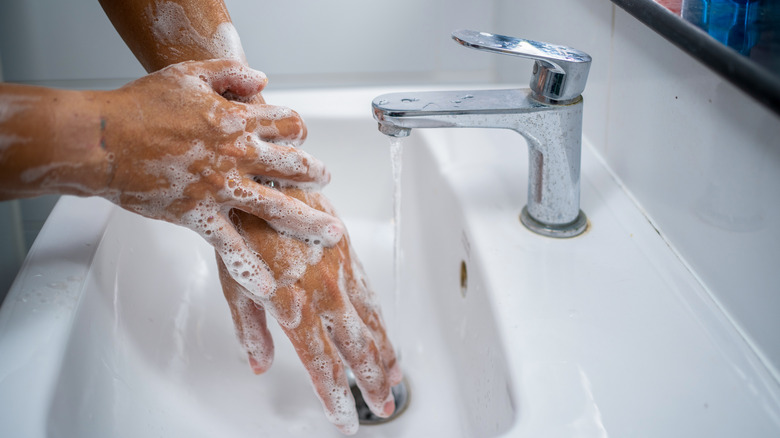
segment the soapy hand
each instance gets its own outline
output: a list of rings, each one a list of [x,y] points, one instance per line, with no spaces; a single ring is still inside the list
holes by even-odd
[[[286,108],[245,102],[262,102],[259,93],[266,84],[266,76],[235,61],[215,60],[176,64],[135,81],[117,90],[98,96],[104,101],[102,145],[110,164],[110,181],[101,195],[127,209],[155,219],[161,219],[187,227],[197,232],[214,246],[231,276],[247,290],[259,297],[268,297],[276,287],[272,274],[257,252],[249,247],[226,215],[233,207],[262,218],[275,230],[302,240],[315,241],[325,246],[332,246],[342,238],[343,226],[339,220],[279,191],[255,181],[267,179],[310,187],[318,187],[329,182],[329,174],[320,162],[294,146],[306,137],[305,127],[297,113]]]
[[[234,210],[230,218],[249,245],[267,261],[275,274],[278,287],[271,295],[261,299],[233,280],[226,265],[218,260],[220,276],[224,293],[230,306],[239,339],[248,354],[250,364],[257,375],[271,367],[274,348],[266,323],[266,310],[279,322],[308,372],[328,418],[345,434],[354,434],[359,426],[354,402],[345,374],[345,365],[352,369],[365,400],[376,415],[387,417],[393,413],[395,404],[390,388],[401,381],[402,375],[382,321],[380,310],[346,235],[334,246],[329,248],[287,237],[276,232],[259,218]],[[334,214],[326,199],[319,193],[287,188],[284,192],[316,208]]]
[[[389,387],[400,382],[401,374],[381,320],[379,310],[346,237],[323,196],[311,190],[328,180],[321,165],[301,152],[259,142],[247,136],[246,141],[259,146],[262,156],[278,150],[278,159],[260,161],[288,164],[281,170],[277,165],[243,170],[240,157],[251,158],[241,144],[245,132],[254,133],[262,141],[293,145],[303,140],[306,130],[297,115],[286,110],[282,113],[265,112],[258,123],[250,122],[258,110],[268,108],[259,93],[266,80],[250,74],[249,86],[233,82],[227,88],[220,78],[195,81],[202,74],[179,69],[169,79],[174,88],[180,81],[176,76],[186,75],[191,86],[208,95],[214,91],[235,102],[236,107],[229,112],[221,101],[215,113],[221,120],[208,117],[213,132],[237,130],[227,145],[217,149],[210,161],[237,160],[226,169],[237,168],[243,179],[218,166],[215,173],[223,172],[220,178],[200,173],[202,182],[188,191],[208,194],[206,204],[212,205],[211,198],[229,207],[230,189],[240,189],[234,196],[251,191],[271,200],[293,199],[307,221],[290,214],[267,214],[270,207],[238,205],[227,216],[224,209],[209,207],[219,227],[228,231],[229,242],[249,242],[243,252],[262,259],[270,265],[270,271],[250,282],[243,276],[247,257],[225,256],[225,244],[217,240],[218,262],[223,290],[230,306],[239,337],[249,356],[250,364],[257,374],[269,369],[273,356],[273,343],[266,327],[266,310],[277,319],[309,373],[329,419],[345,433],[354,433],[358,426],[354,403],[344,374],[345,363],[352,368],[365,399],[376,415],[389,416],[395,408]],[[203,1],[99,0],[112,22],[146,69],[152,71],[180,61],[227,58],[245,62],[243,49],[222,1]],[[202,224],[207,215],[183,200],[185,214],[173,211],[171,221]],[[201,145],[197,143],[183,146],[178,156],[200,155]],[[164,120],[173,121],[190,106],[182,103],[177,110],[162,113]],[[233,115],[243,111],[250,121],[245,125]],[[182,123],[169,128],[175,133],[191,125]],[[166,89],[162,87],[148,87],[151,92],[161,95]],[[206,238],[214,227],[202,228],[197,228]],[[291,182],[314,182],[306,186],[291,187]],[[326,212],[315,215],[306,204]],[[199,159],[192,163],[198,169],[205,161]],[[211,185],[201,188],[211,178],[216,179]],[[282,189],[271,188],[270,184],[281,184]],[[262,286],[274,282],[276,289]],[[186,131],[182,131],[181,138],[187,139]],[[270,122],[274,122],[276,130],[270,129]]]

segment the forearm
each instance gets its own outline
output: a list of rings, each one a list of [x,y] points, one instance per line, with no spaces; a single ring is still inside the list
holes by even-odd
[[[85,196],[99,193],[104,188],[109,176],[109,166],[106,153],[102,146],[102,130],[106,126],[101,114],[99,99],[100,92],[69,91],[0,83],[0,170],[0,200],[54,193],[73,194]]]
[[[99,0],[107,15],[128,46],[148,72],[155,71],[169,65],[185,61],[224,58],[239,60],[245,63],[244,53],[228,12],[222,0],[184,0],[166,1],[144,0]]]

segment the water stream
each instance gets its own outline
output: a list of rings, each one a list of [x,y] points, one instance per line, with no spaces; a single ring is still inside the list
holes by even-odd
[[[400,312],[401,276],[402,253],[401,246],[401,181],[402,161],[403,143],[402,138],[392,137],[388,137],[390,144],[390,152],[392,168],[393,184],[393,222],[394,232],[393,265],[394,272],[393,313],[392,327],[390,329],[391,338],[394,342],[398,342],[400,337]],[[399,345],[395,345],[399,363],[401,362],[401,350]]]
[[[399,344],[401,324],[400,311],[401,277],[402,252],[401,247],[401,181],[402,159],[402,138],[388,137],[390,141],[390,152],[392,169],[393,185],[393,277],[392,314],[387,328],[389,336],[395,347],[397,360],[400,366],[402,360],[402,351]],[[394,419],[404,412],[409,402],[409,391],[406,378],[391,389],[396,402],[396,411],[389,418],[381,418],[373,414],[366,403],[357,385],[352,371],[348,370],[347,374],[353,396],[355,400],[360,425],[372,425],[385,423]]]

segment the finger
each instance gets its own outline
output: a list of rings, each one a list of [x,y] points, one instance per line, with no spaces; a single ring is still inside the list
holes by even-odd
[[[258,254],[249,248],[243,238],[228,219],[220,213],[215,213],[206,209],[195,209],[182,216],[181,222],[198,233],[214,247],[223,262],[228,273],[237,283],[258,299],[265,298],[271,295],[276,288],[276,283],[270,270]]]
[[[344,236],[344,225],[335,217],[311,207],[299,200],[288,196],[279,191],[246,178],[240,181],[235,178],[228,178],[228,185],[230,189],[229,198],[226,204],[264,219],[276,231],[285,235],[289,235],[307,243],[329,247],[334,245]]]
[[[247,101],[262,91],[267,83],[267,78],[264,73],[250,68],[239,61],[226,59],[217,59],[204,61],[185,63],[184,68],[187,73],[196,75],[210,86],[216,92],[232,100]]]
[[[320,400],[328,420],[338,428],[344,434],[351,435],[357,432],[358,426],[358,418],[354,400],[346,376],[344,366],[334,345],[320,324],[315,324],[305,330],[284,330],[293,343],[300,358],[310,376],[315,392]]]
[[[361,264],[349,244],[352,270],[347,273],[347,292],[349,299],[358,315],[370,332],[379,350],[381,359],[391,387],[401,383],[403,376],[395,351],[387,333],[378,300],[373,290],[370,286]]]
[[[261,175],[273,179],[280,179],[302,183],[312,183],[316,186],[321,187],[327,184],[330,180],[330,175],[323,163],[306,152],[289,145],[274,144],[263,141],[255,134],[249,134],[242,140],[247,146],[247,154],[243,164],[248,167],[247,172],[254,175]]]
[[[221,259],[217,253],[217,265],[223,292],[230,308],[237,336],[248,356],[249,362],[255,374],[262,374],[271,367],[274,355],[274,346],[272,337],[267,327],[266,314],[263,307],[252,300],[244,289],[233,280]]]
[[[379,351],[370,332],[356,312],[352,311],[338,318],[332,319],[322,315],[323,322],[345,361],[353,371],[356,381],[366,403],[373,413],[381,417],[388,417],[395,411],[395,402],[391,390],[391,386],[385,372],[385,368]]]
[[[253,96],[245,103],[250,104],[264,104],[266,103],[264,98],[262,94],[257,94]]]
[[[246,105],[247,130],[255,132],[261,140],[276,143],[280,143],[292,146],[300,146],[306,138],[307,132],[305,123],[298,113],[286,107],[269,105]]]

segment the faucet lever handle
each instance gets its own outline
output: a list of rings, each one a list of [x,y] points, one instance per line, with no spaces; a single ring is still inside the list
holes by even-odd
[[[572,48],[530,40],[469,30],[458,30],[452,33],[452,38],[461,45],[479,50],[528,58],[535,60],[530,86],[537,99],[547,102],[560,103],[569,103],[581,95],[586,84],[592,58],[586,53]]]

